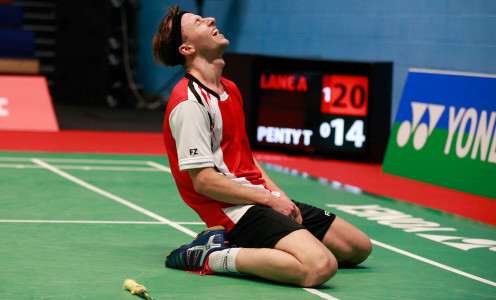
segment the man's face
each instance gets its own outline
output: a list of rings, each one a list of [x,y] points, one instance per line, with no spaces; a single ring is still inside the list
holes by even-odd
[[[229,45],[229,41],[222,35],[216,27],[214,18],[202,18],[201,16],[187,13],[182,16],[181,23],[181,27],[183,38],[183,40],[191,45],[200,53],[204,55],[211,53],[218,53],[222,54],[227,46]]]

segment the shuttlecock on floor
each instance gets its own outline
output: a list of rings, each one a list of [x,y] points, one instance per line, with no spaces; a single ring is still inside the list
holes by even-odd
[[[154,300],[147,292],[145,286],[139,284],[135,281],[132,279],[126,279],[124,283],[123,288],[124,290],[128,290],[132,293],[130,294],[135,294],[142,297],[150,300]]]

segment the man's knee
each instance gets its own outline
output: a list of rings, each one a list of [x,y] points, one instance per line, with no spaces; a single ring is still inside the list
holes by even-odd
[[[372,244],[370,238],[364,233],[346,221],[338,217],[337,216],[324,238],[324,243],[338,259],[340,266],[348,267],[355,266],[366,260],[372,251]]]
[[[371,253],[373,249],[372,243],[368,237],[356,243],[351,249],[347,256],[340,260],[339,265],[345,267],[353,267],[361,263],[367,259]]]
[[[305,275],[301,283],[301,286],[306,287],[312,287],[320,285],[324,283],[333,277],[336,273],[338,268],[338,264],[336,258],[328,251],[324,252],[314,256],[314,258],[311,262],[304,266],[305,270]]]
[[[304,287],[318,286],[329,280],[336,274],[338,266],[337,260],[333,253],[321,242],[314,237],[311,233],[306,230],[299,230],[294,232],[282,239],[277,243],[275,248],[291,254],[295,258],[297,263],[292,265],[293,270],[287,270],[287,274],[291,274],[292,282],[297,285]]]

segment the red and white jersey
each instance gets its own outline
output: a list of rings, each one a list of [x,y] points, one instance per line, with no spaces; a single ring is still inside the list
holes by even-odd
[[[196,192],[187,169],[211,167],[224,176],[241,184],[259,190],[268,191],[259,169],[255,164],[246,134],[242,100],[239,90],[233,82],[224,78],[220,78],[226,92],[221,96],[206,87],[200,81],[187,72],[185,76],[174,88],[167,106],[163,130],[163,136],[168,155],[171,170],[181,197],[200,217],[209,226],[223,225],[229,232],[251,205],[235,205],[214,200]]]

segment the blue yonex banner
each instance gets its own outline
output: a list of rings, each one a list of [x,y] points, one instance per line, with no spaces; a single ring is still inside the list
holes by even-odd
[[[496,81],[496,75],[448,72],[412,69],[409,73],[388,145],[383,167],[384,172],[419,180],[496,199]]]

